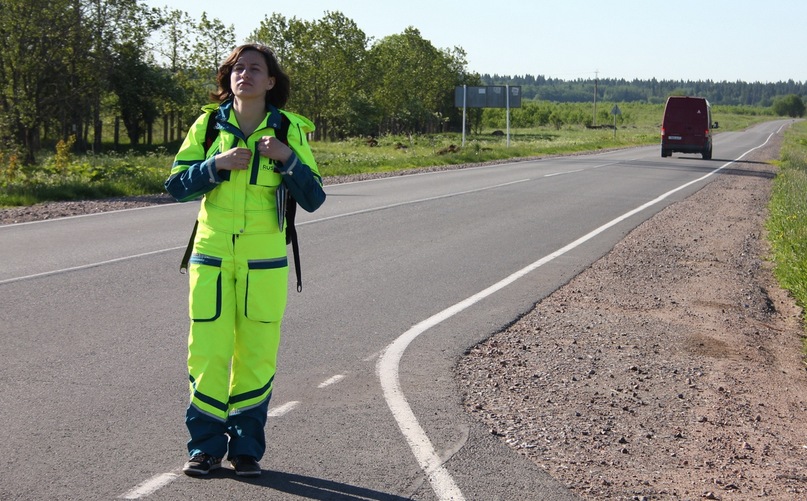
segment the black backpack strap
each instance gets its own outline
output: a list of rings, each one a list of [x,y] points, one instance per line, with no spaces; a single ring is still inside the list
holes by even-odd
[[[186,273],[192,253],[195,236],[198,226],[198,221],[199,220],[195,221],[193,229],[187,246],[180,265],[180,273],[182,274]]]
[[[216,122],[214,118],[214,112],[209,112],[207,116],[205,139],[203,144],[204,148],[204,155],[206,159],[207,153],[215,140],[218,133],[216,126]]]
[[[289,194],[286,211],[286,222],[287,220],[286,235],[287,245],[290,243],[292,247],[297,283],[297,289],[298,293],[302,291],[301,269],[299,247],[297,236],[296,228],[294,224],[294,220],[296,212],[297,204],[295,200]]]
[[[285,212],[286,226],[286,245],[291,243],[297,282],[297,289],[298,293],[302,291],[302,284],[299,246],[295,224],[295,220],[297,205],[296,200],[291,196],[290,191],[287,190],[286,208]],[[290,122],[287,116],[281,112],[281,128],[275,131],[277,138],[282,142],[288,146],[288,131],[290,126]]]

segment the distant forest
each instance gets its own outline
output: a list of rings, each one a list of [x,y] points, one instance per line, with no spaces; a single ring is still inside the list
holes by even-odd
[[[726,105],[771,106],[775,97],[794,94],[807,99],[807,83],[793,81],[770,83],[748,83],[740,81],[732,82],[655,80],[591,79],[565,80],[528,75],[515,77],[485,74],[481,76],[482,85],[504,85],[521,86],[522,99],[535,99],[553,102],[587,102],[593,100],[595,85],[597,92],[597,100],[613,102],[631,102],[664,103],[669,95],[688,95],[705,97],[713,104]]]

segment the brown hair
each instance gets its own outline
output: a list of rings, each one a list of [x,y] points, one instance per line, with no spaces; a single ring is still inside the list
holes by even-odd
[[[279,64],[273,51],[264,45],[256,44],[246,44],[238,47],[226,58],[219,68],[217,74],[218,91],[210,93],[210,98],[220,103],[234,96],[230,85],[230,78],[233,67],[242,54],[247,51],[255,51],[261,54],[267,62],[269,76],[275,78],[275,84],[266,94],[266,104],[281,108],[285,105],[288,100],[290,92],[290,80]]]

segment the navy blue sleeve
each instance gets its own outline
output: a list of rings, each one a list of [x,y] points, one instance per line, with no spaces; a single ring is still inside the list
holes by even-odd
[[[216,170],[214,157],[200,162],[194,163],[184,169],[180,170],[175,167],[172,173],[165,183],[165,188],[177,201],[184,202],[196,199],[215,188],[223,180]]]
[[[283,181],[298,204],[301,207],[308,212],[313,212],[319,208],[325,201],[326,195],[322,187],[322,182],[320,176],[313,171],[309,166],[301,162],[296,153],[292,153],[292,155],[285,164],[279,167],[278,171],[283,177]]]

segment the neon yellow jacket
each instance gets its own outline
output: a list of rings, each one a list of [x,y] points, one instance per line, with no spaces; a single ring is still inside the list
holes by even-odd
[[[325,199],[321,177],[305,135],[316,128],[308,118],[286,111],[282,112],[290,121],[286,140],[293,153],[286,163],[281,165],[257,153],[257,141],[264,136],[275,136],[281,125],[281,110],[270,107],[262,124],[247,138],[238,127],[232,105],[229,99],[220,105],[210,105],[204,108],[205,112],[192,125],[175,158],[170,175],[165,184],[166,190],[180,202],[189,201],[204,195],[198,221],[214,230],[234,234],[257,233],[274,233],[282,231],[285,190],[289,190],[299,205],[309,213],[320,207]],[[216,172],[214,155],[235,147],[245,147],[253,152],[251,166],[246,170]],[[205,153],[205,139],[208,117],[216,122],[217,136]]]

